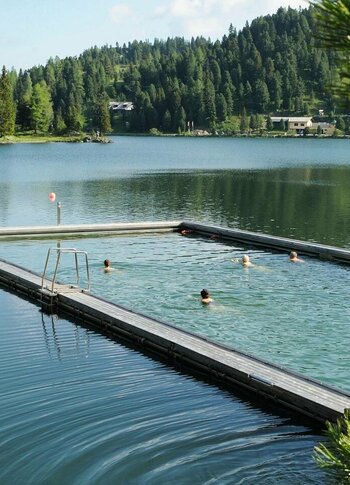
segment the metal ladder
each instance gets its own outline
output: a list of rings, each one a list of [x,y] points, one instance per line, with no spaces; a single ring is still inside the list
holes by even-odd
[[[44,293],[51,294],[51,296],[55,296],[60,292],[87,291],[91,289],[88,257],[86,251],[78,250],[74,248],[59,248],[49,248],[47,255],[41,283],[41,292]],[[70,284],[66,285],[58,283],[56,280],[59,266],[62,254],[74,254],[76,281],[75,285]],[[78,255],[82,255],[85,256],[85,263],[87,283],[87,288],[80,288],[80,277]],[[52,252],[56,252],[56,262],[52,280],[46,280],[46,275],[49,262]],[[51,283],[45,286],[45,281],[49,281]]]

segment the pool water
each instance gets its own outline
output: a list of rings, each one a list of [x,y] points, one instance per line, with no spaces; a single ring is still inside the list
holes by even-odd
[[[182,236],[177,233],[158,235],[103,237],[61,241],[62,247],[75,247],[88,252],[92,279],[92,292],[109,300],[254,355],[330,384],[350,391],[349,369],[350,365],[350,311],[348,305],[348,289],[350,285],[350,267],[305,257],[305,264],[294,264],[289,262],[287,254],[243,248],[232,243],[193,236]],[[39,272],[43,270],[47,249],[55,245],[55,241],[16,241],[0,243],[0,254],[3,258]],[[73,281],[73,261],[63,258],[59,276],[65,282]],[[214,300],[213,304],[207,306],[201,304],[199,296],[201,288],[208,288]],[[243,268],[239,261],[244,253],[249,254],[254,266],[250,268]],[[103,261],[110,258],[114,270],[109,273],[103,272]]]
[[[298,485],[325,483],[325,474],[313,463],[312,450],[323,439],[304,426],[295,424],[292,419],[273,414],[216,387],[183,374],[99,334],[65,320],[42,314],[37,306],[0,289],[0,361],[1,369],[0,418],[1,439],[0,446],[0,484],[5,485],[59,485],[66,483],[71,485],[148,484],[178,483],[185,484],[273,484],[278,483]]]

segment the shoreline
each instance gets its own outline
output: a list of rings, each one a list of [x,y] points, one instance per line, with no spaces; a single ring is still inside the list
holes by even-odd
[[[63,143],[98,143],[107,144],[113,141],[108,137],[119,137],[124,136],[166,138],[172,137],[193,138],[250,138],[255,139],[259,138],[264,139],[268,138],[271,139],[317,139],[321,140],[330,139],[332,140],[337,139],[350,139],[350,135],[329,136],[323,135],[310,134],[306,136],[294,134],[228,134],[212,134],[208,133],[202,134],[190,134],[186,133],[182,134],[175,133],[171,134],[159,134],[155,135],[147,133],[110,133],[104,137],[94,138],[84,134],[80,135],[66,136],[44,135],[46,136],[22,135],[24,136],[18,135],[7,136],[0,138],[0,145],[23,144]]]
[[[23,144],[32,144],[55,143],[110,143],[111,141],[108,137],[104,136],[98,137],[92,137],[91,135],[83,134],[77,135],[68,135],[64,136],[50,135],[13,135],[5,136],[0,138],[0,145]]]

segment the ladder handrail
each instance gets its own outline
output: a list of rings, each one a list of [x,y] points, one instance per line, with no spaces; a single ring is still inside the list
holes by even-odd
[[[74,254],[75,264],[75,268],[77,281],[77,285],[79,288],[80,279],[78,257],[79,254],[85,255],[85,261],[87,280],[87,287],[84,291],[90,291],[91,286],[90,279],[90,274],[89,267],[88,256],[86,251],[79,250],[75,248],[49,248],[48,250],[41,283],[41,288],[43,291],[45,278],[50,257],[53,250],[57,253],[55,266],[54,273],[52,281],[51,292],[54,293],[55,284],[62,253],[69,253]]]

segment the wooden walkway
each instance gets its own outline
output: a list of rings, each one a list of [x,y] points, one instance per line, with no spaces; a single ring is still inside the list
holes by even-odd
[[[330,387],[259,359],[179,329],[173,326],[147,317],[71,287],[57,284],[57,292],[41,291],[41,276],[19,267],[0,260],[0,285],[23,294],[46,305],[53,304],[58,311],[81,319],[97,328],[128,340],[147,350],[165,357],[171,362],[179,362],[188,367],[200,370],[220,384],[233,388],[243,388],[256,395],[262,396],[305,415],[318,422],[326,420],[334,421],[343,413],[345,408],[350,408],[350,394]],[[50,281],[45,281],[45,286],[50,287]]]

